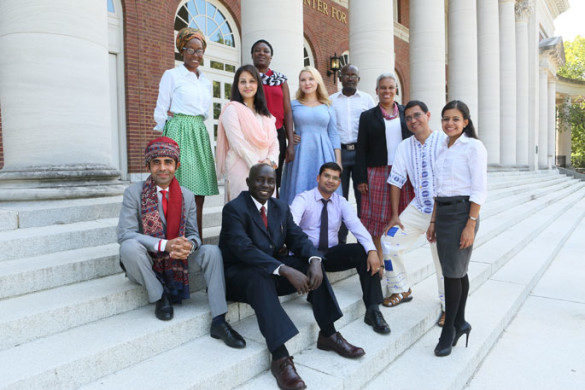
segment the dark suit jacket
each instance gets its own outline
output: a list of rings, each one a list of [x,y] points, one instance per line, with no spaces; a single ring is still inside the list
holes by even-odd
[[[355,177],[354,179],[357,184],[367,183],[367,167],[387,166],[387,148],[384,119],[381,112],[379,104],[371,109],[364,111],[360,116],[356,154]],[[406,122],[404,116],[404,106],[398,105],[402,131],[402,139],[406,139],[412,135],[406,126]]]
[[[219,242],[219,247],[222,252],[225,267],[238,264],[259,267],[267,273],[272,274],[277,267],[283,264],[277,258],[277,253],[284,245],[298,257],[302,259],[307,259],[312,256],[321,256],[305,234],[294,222],[288,204],[278,199],[272,198],[267,201],[268,229],[266,229],[258,211],[248,191],[243,191],[238,197],[225,205],[222,214],[222,227]]]

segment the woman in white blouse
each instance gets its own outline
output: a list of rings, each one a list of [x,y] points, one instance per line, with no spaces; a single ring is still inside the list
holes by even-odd
[[[180,30],[176,39],[177,50],[183,55],[184,64],[173,69],[165,71],[160,82],[158,99],[154,114],[156,124],[155,131],[163,131],[163,135],[171,138],[179,144],[181,165],[175,175],[181,185],[192,191],[195,196],[197,211],[197,222],[200,236],[202,236],[202,210],[205,196],[218,194],[217,179],[214,167],[214,161],[209,136],[204,123],[211,106],[211,82],[201,71],[200,66],[203,62],[203,57],[206,47],[205,36],[198,30],[186,27]]]
[[[225,178],[225,203],[234,199],[243,191],[248,189],[246,182],[250,168],[255,164],[264,163],[276,168],[279,155],[279,144],[275,124],[275,117],[271,115],[267,107],[261,78],[259,73],[253,65],[244,65],[236,71],[232,86],[230,102],[224,108],[219,118],[219,123],[217,139],[216,162],[217,173]]]
[[[487,196],[487,151],[477,137],[467,105],[460,101],[455,100],[448,103],[442,110],[442,129],[448,137],[438,153],[436,165],[435,180],[436,193],[434,210],[427,233],[428,240],[432,242],[436,240],[439,257],[444,277],[446,309],[445,323],[437,346],[434,351],[436,356],[446,356],[451,353],[451,349],[462,335],[466,334],[466,347],[472,326],[465,319],[465,307],[469,290],[468,267],[474,241],[479,225],[479,211]]]

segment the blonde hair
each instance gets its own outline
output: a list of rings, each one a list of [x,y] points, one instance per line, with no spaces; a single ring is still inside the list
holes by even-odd
[[[322,77],[317,69],[311,66],[304,66],[299,73],[299,79],[300,81],[301,74],[305,72],[309,72],[317,82],[317,87],[316,91],[317,99],[320,103],[325,104],[329,106],[331,103],[328,97],[328,93],[323,81]],[[300,86],[300,84],[296,94],[296,99],[300,102],[305,102],[305,95],[302,91]]]

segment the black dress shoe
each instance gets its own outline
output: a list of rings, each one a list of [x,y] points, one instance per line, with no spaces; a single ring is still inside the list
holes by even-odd
[[[368,310],[364,318],[364,322],[368,325],[372,326],[374,331],[381,334],[389,334],[391,331],[389,326],[385,320],[382,314],[379,310]]]
[[[227,346],[234,348],[244,348],[246,345],[246,343],[242,336],[237,332],[225,321],[216,324],[212,324],[210,331],[211,337],[218,339],[222,339]]]
[[[319,332],[317,347],[319,349],[328,351],[331,350],[337,352],[340,356],[348,358],[358,358],[365,355],[365,351],[361,348],[353,345],[348,342],[343,337],[339,332],[334,333],[331,337],[325,337]]]
[[[171,303],[166,293],[163,292],[161,299],[156,302],[155,307],[155,313],[156,317],[160,320],[167,321],[171,320],[173,317],[173,308]]]

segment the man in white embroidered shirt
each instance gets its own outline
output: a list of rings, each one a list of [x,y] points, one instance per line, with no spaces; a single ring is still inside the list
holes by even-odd
[[[380,282],[381,268],[379,259],[371,237],[346,199],[335,193],[340,184],[341,167],[333,162],[322,164],[317,179],[317,187],[299,194],[295,198],[290,207],[294,221],[304,232],[323,255],[322,263],[326,271],[333,272],[354,268],[358,271],[363,294],[363,298],[366,308],[365,323],[371,326],[377,333],[386,334],[390,333],[390,329],[379,309],[379,305],[382,301],[382,294]],[[338,232],[343,221],[359,242],[355,244],[338,244]]]
[[[360,79],[358,69],[355,65],[347,64],[340,69],[340,78],[342,85],[342,90],[333,94],[329,97],[336,115],[337,122],[337,130],[340,137],[343,169],[341,176],[341,183],[343,196],[348,200],[349,192],[349,186],[350,174],[353,178],[353,169],[356,159],[356,148],[358,133],[360,116],[362,112],[375,106],[374,101],[370,95],[356,88]],[[358,218],[361,214],[360,212],[361,194],[357,189],[357,185],[354,180],[353,186],[358,210]],[[339,242],[344,244],[348,233],[347,228],[342,224],[339,235]]]
[[[404,252],[410,248],[420,236],[425,234],[430,222],[434,204],[434,196],[435,192],[434,175],[435,164],[439,147],[446,137],[442,131],[432,131],[429,126],[430,113],[425,103],[415,100],[409,102],[405,107],[405,118],[408,129],[415,135],[401,142],[397,148],[394,162],[388,182],[391,186],[391,201],[393,213],[382,238],[382,244],[385,262],[392,266],[386,267],[386,283],[389,295],[384,300],[384,305],[391,307],[412,300],[412,294],[403,258]],[[435,243],[431,243],[431,250],[436,272],[440,301],[443,312],[438,323],[440,327],[444,321],[444,289],[441,266],[439,260]],[[409,177],[413,186],[416,196],[403,212],[399,216],[398,209],[401,188]]]

